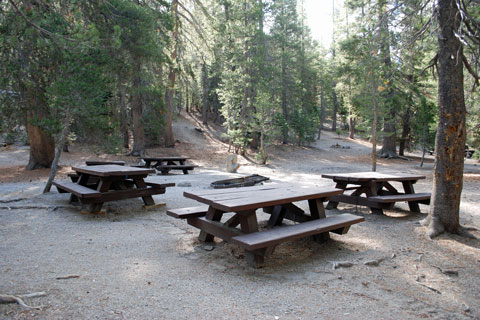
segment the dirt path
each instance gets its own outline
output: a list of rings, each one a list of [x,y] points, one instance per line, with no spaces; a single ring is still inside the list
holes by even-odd
[[[426,215],[409,213],[407,204],[400,204],[382,216],[371,215],[364,207],[340,205],[338,210],[326,211],[329,216],[345,211],[364,216],[367,221],[352,227],[346,235],[332,235],[332,242],[320,245],[304,239],[280,245],[261,270],[247,267],[242,250],[220,241],[212,249],[198,242],[196,229],[165,214],[166,209],[194,205],[194,201],[183,197],[183,191],[206,189],[212,181],[255,173],[270,177],[273,183],[289,181],[315,185],[331,185],[331,181],[321,178],[322,173],[341,171],[348,172],[370,170],[368,143],[338,138],[336,134],[324,133],[321,140],[310,147],[279,146],[269,149],[271,164],[262,167],[242,158],[238,175],[223,172],[227,146],[214,138],[220,135],[220,128],[203,128],[203,133],[193,129],[202,126],[190,118],[180,117],[175,126],[176,136],[179,141],[175,149],[148,149],[149,155],[185,155],[201,166],[189,175],[152,176],[152,180],[177,183],[177,187],[168,189],[166,194],[153,197],[158,202],[166,202],[166,207],[148,211],[142,209],[140,199],[132,199],[106,204],[107,214],[102,216],[80,215],[79,208],[68,203],[68,196],[55,192],[40,194],[49,171],[26,172],[22,169],[28,158],[28,149],[15,147],[0,152],[0,294],[17,294],[42,291],[48,292],[46,297],[26,299],[27,304],[45,306],[40,310],[23,308],[17,305],[0,305],[0,319],[335,319],[339,317],[355,319],[480,319],[480,241],[453,236],[442,236],[434,241],[426,240],[424,228],[418,223]],[[467,163],[460,222],[471,227],[480,228],[480,177],[478,167],[473,160]],[[425,174],[428,178],[416,184],[416,192],[431,192],[431,163],[420,169],[417,161],[380,160],[379,171],[397,170]],[[62,155],[63,176],[70,165],[83,163],[86,159],[111,158],[126,160],[130,165],[138,160],[123,156],[96,155],[85,148],[74,146],[71,153]],[[349,262],[352,266],[333,269],[333,262]],[[365,261],[379,260],[378,266],[365,265]],[[348,148],[329,148],[337,143]],[[266,223],[268,215],[261,215],[262,224]],[[178,187],[183,181],[191,186]],[[422,212],[426,212],[429,206],[421,206]]]

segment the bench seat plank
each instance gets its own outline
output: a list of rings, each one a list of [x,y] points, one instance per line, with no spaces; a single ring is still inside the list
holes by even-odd
[[[368,200],[381,203],[385,203],[400,202],[404,201],[409,202],[413,201],[417,202],[423,201],[427,201],[429,202],[431,198],[431,194],[429,193],[416,193],[414,194],[401,194],[389,195],[377,196],[369,197]]]
[[[55,181],[54,180],[53,185],[55,185],[59,191],[61,190],[69,192],[80,198],[96,198],[101,196],[101,193],[98,191],[78,184],[71,181]]]
[[[208,206],[199,206],[195,207],[191,207],[175,209],[171,209],[167,211],[167,215],[171,216],[175,218],[184,219],[194,217],[201,217],[205,216],[208,210]]]
[[[181,170],[192,170],[196,167],[198,167],[198,165],[159,165],[155,167],[155,168],[159,170],[165,169],[174,170],[176,169]]]
[[[145,181],[146,185],[151,187],[154,188],[162,188],[171,187],[175,186],[175,183],[161,183],[151,182]]]
[[[120,161],[112,160],[86,160],[85,162],[87,166],[104,165],[108,165],[112,164],[124,166],[125,165],[125,161],[119,160]]]
[[[353,224],[359,223],[365,220],[363,217],[353,215],[348,213],[322,219],[318,219],[294,225],[276,227],[269,230],[240,235],[232,238],[230,242],[248,250],[254,250],[280,244],[280,243],[318,234],[330,231],[334,231],[342,228],[346,228]]]

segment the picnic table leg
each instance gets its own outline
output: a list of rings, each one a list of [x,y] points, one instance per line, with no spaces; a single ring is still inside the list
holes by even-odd
[[[134,178],[134,182],[137,188],[147,188],[147,186],[143,178]],[[155,203],[152,196],[146,196],[142,197],[142,201],[143,200],[145,205],[147,206],[151,206],[155,205]]]
[[[85,186],[86,186],[91,175],[80,173],[78,177],[77,176],[76,181],[71,180],[73,181],[71,182],[75,182],[80,185]],[[76,202],[79,202],[79,198],[75,195],[72,193],[70,196],[70,200],[68,201],[72,203]]]
[[[323,204],[324,197],[320,199],[312,199],[308,200],[309,207],[310,211],[310,213],[313,219],[322,219],[326,218],[325,210]],[[327,232],[319,234],[313,236],[314,241],[318,243],[322,243],[326,242],[330,238],[328,232]]]
[[[97,189],[97,191],[103,193],[107,192],[110,188],[112,181],[108,180],[100,180]],[[100,212],[103,205],[103,202],[98,202],[100,203],[94,203],[90,204],[90,210],[89,208],[90,213]]]
[[[273,207],[270,218],[268,222],[268,226],[271,227],[276,226],[280,226],[285,215],[285,211],[286,211],[285,207],[280,205],[278,205]]]
[[[371,196],[376,196],[378,195],[378,191],[382,189],[382,184],[375,181],[371,181],[369,187],[370,188],[367,188],[368,193],[367,194],[367,198]],[[384,214],[383,209],[370,207],[371,210],[373,214],[382,215]]]
[[[214,221],[220,221],[223,215],[223,212],[212,207],[209,207],[209,208],[206,215],[205,216],[206,219]],[[213,242],[214,236],[211,234],[206,233],[205,231],[201,231],[199,235],[199,240],[203,242]]]
[[[330,210],[332,209],[336,209],[338,206],[339,202],[332,201],[330,200],[327,205],[326,208],[326,209]],[[343,182],[337,182],[335,188],[340,189],[345,189],[347,185],[347,183]],[[323,208],[323,203],[322,206]]]
[[[402,184],[406,195],[407,194],[413,194],[415,193],[412,181],[403,181]],[[418,202],[408,202],[409,207],[411,212],[421,213],[420,208]]]
[[[242,232],[247,233],[258,232],[258,224],[255,210],[251,210],[248,212],[246,212],[239,215],[240,216],[241,228]],[[247,262],[252,267],[256,268],[260,267],[264,265],[264,257],[267,250],[270,254],[274,248],[270,248],[270,247],[264,250],[254,250],[256,251],[245,250],[245,254]]]

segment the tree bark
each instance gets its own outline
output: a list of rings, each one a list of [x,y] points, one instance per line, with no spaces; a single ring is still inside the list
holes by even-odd
[[[374,172],[376,171],[377,151],[376,153],[377,145],[377,130],[378,120],[377,101],[376,96],[377,86],[376,82],[375,75],[372,68],[371,74],[372,96],[373,113],[372,134],[372,151],[371,155],[372,165],[372,171]]]
[[[380,151],[380,158],[394,158],[398,156],[396,149],[396,134],[395,115],[395,111],[393,105],[388,112],[388,116],[384,116],[383,137],[382,147]],[[387,99],[394,98],[392,93],[392,97]]]
[[[189,84],[188,79],[185,79],[185,97],[186,95],[185,102],[185,110],[188,114],[190,112],[190,108],[189,103],[190,103],[189,94]]]
[[[42,93],[37,90],[26,89],[27,102],[29,105],[26,117],[26,128],[29,140],[30,150],[29,162],[26,168],[28,170],[32,170],[40,168],[50,168],[55,154],[55,142],[53,137],[45,131],[36,123],[46,118],[48,115],[47,107]]]
[[[322,82],[321,86],[320,103],[320,123],[317,136],[317,140],[320,140],[321,136],[321,132],[323,128],[323,126],[325,115],[325,108],[324,89],[324,85]]]
[[[145,138],[143,124],[142,120],[143,108],[143,104],[141,95],[140,90],[141,85],[140,68],[139,64],[136,69],[139,71],[133,80],[133,85],[134,93],[132,99],[132,109],[133,141],[133,146],[132,150],[131,155],[136,156],[145,156]]]
[[[284,117],[284,121],[285,123],[283,128],[282,129],[283,144],[287,144],[288,142],[288,119],[287,96],[287,81],[286,76],[287,78],[286,71],[286,50],[284,44],[282,47],[281,75],[282,73],[282,91],[281,98],[282,108],[282,112]]]
[[[166,111],[165,116],[164,139],[164,146],[168,148],[174,147],[175,143],[172,124],[173,120],[173,114],[174,94],[175,88],[177,55],[178,43],[178,0],[173,0],[172,6],[174,13],[175,24],[173,33],[172,37],[174,42],[173,47],[171,54],[171,60],[172,64],[170,67],[168,79],[168,85],[166,97]]]
[[[410,124],[411,110],[410,106],[408,106],[402,118],[402,134],[401,139],[399,145],[399,154],[400,156],[404,156],[404,152],[406,148],[408,139],[409,139],[410,130],[411,130]]]
[[[125,86],[121,85],[119,87],[120,113],[120,128],[123,139],[123,144],[124,148],[128,149],[129,147],[129,141],[128,120],[127,104],[126,97]]]
[[[355,139],[355,132],[356,118],[351,114],[349,117],[349,138],[351,139]]]
[[[459,233],[459,219],[460,201],[463,184],[464,150],[466,135],[466,109],[464,96],[463,62],[462,64],[463,48],[455,33],[459,29],[461,16],[454,0],[438,0],[438,22],[439,26],[438,37],[438,71],[439,75],[438,86],[439,118],[435,144],[435,160],[433,176],[433,187],[432,198],[429,215],[430,222],[428,236],[433,237],[443,232]]]
[[[207,83],[208,79],[207,72],[207,67],[205,62],[203,62],[202,67],[202,122],[203,124],[207,124],[207,113],[208,109],[207,100]]]
[[[333,82],[332,85],[333,110],[332,121],[332,131],[335,132],[336,132],[337,126],[337,117],[339,106],[337,95],[335,90],[336,84],[336,82]]]
[[[388,88],[384,95],[384,99],[386,107],[384,119],[383,134],[383,140],[382,147],[380,151],[380,157],[385,158],[393,158],[398,157],[396,149],[396,114],[395,105],[393,104],[394,100],[395,92],[393,88],[393,84],[392,65],[390,49],[390,35],[387,16],[385,12],[387,4],[385,0],[378,0],[378,18],[379,20],[380,52],[382,56],[384,72],[383,77],[388,80],[387,86]]]

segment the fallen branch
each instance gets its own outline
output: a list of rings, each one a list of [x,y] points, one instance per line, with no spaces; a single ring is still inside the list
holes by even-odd
[[[0,303],[4,304],[9,303],[16,303],[26,308],[33,309],[40,309],[44,306],[30,306],[26,304],[23,300],[25,298],[29,298],[45,296],[47,292],[37,292],[28,294],[20,295],[8,295],[0,294]]]
[[[459,274],[457,270],[449,269],[443,269],[437,266],[433,265],[431,266],[437,269],[442,273],[449,276],[458,276]]]
[[[416,282],[420,285],[438,294],[440,294],[442,293],[438,290],[434,288],[427,285],[423,284],[419,282]]]
[[[76,275],[72,275],[62,276],[56,277],[56,280],[71,279],[75,278],[79,278],[81,276],[74,274]]]

